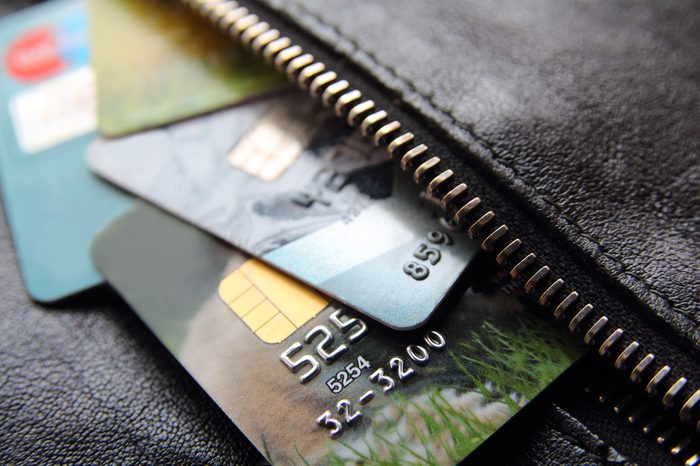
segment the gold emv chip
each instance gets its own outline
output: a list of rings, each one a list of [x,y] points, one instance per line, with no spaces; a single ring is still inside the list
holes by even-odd
[[[220,297],[237,316],[265,343],[280,343],[296,330],[314,317],[329,304],[328,300],[313,290],[255,259],[250,259],[220,282],[218,291]]]

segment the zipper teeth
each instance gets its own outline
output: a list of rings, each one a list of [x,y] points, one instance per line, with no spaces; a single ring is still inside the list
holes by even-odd
[[[272,26],[234,1],[220,0],[180,0],[237,41],[244,47],[274,66],[302,89],[308,92],[352,126],[359,126],[363,135],[371,139],[375,146],[385,146],[391,158],[397,160],[404,171],[412,172],[414,182],[424,187],[428,195],[436,198],[447,215],[473,239],[481,239],[481,249],[495,253],[495,262],[504,267],[510,267],[509,274],[514,279],[524,279],[523,287],[526,294],[534,295],[540,305],[553,308],[553,315],[558,319],[568,321],[568,329],[575,334],[580,328],[586,345],[596,347],[600,356],[614,358],[614,366],[636,383],[645,384],[647,396],[658,396],[666,409],[674,409],[682,422],[695,424],[696,431],[700,433],[700,387],[689,387],[685,376],[671,377],[672,369],[651,353],[646,353],[638,341],[627,337],[624,329],[615,325],[609,318],[584,300],[577,291],[568,289],[563,278],[552,276],[552,269],[539,261],[533,252],[523,252],[524,244],[518,237],[505,242],[509,227],[504,223],[497,222],[495,211],[480,212],[481,199],[468,193],[468,185],[460,181],[438,156],[432,155],[428,145],[416,143],[414,133],[402,131],[400,121],[392,119],[371,100],[363,98],[362,92],[343,79]]]
[[[645,435],[652,439],[672,456],[686,466],[700,466],[700,452],[696,438],[681,429],[679,429],[664,416],[636,396],[629,393],[613,384],[607,384],[606,386],[594,388],[590,386],[585,386],[584,391],[595,398],[600,404],[608,407],[629,424],[636,427]]]

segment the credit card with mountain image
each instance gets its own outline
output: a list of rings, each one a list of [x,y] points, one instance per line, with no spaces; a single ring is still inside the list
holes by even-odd
[[[305,95],[292,95],[241,106],[120,139],[99,141],[89,149],[88,164],[100,176],[194,224],[392,328],[409,330],[422,324],[433,313],[459,279],[479,249],[462,233],[454,234],[431,202],[423,200],[417,187],[388,158],[384,151],[372,147]]]

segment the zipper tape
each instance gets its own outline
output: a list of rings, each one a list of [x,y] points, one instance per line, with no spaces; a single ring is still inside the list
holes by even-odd
[[[581,332],[586,345],[596,347],[600,356],[613,359],[615,368],[625,373],[633,382],[643,385],[648,396],[658,397],[665,408],[675,411],[681,422],[695,424],[695,431],[700,433],[700,387],[691,387],[685,376],[671,377],[672,369],[653,353],[645,351],[639,341],[627,339],[624,328],[617,326],[576,291],[568,288],[564,279],[553,275],[549,265],[541,264],[534,253],[527,251],[523,242],[518,238],[503,242],[509,228],[507,224],[498,222],[494,211],[480,212],[481,198],[470,195],[467,184],[460,181],[437,155],[432,154],[428,146],[417,142],[414,133],[403,131],[401,122],[392,118],[372,100],[364,99],[361,91],[353,86],[265,21],[235,1],[221,0],[180,0],[250,51],[262,58],[326,106],[332,108],[337,116],[345,119],[350,126],[360,126],[362,134],[378,146],[385,146],[390,157],[398,162],[404,171],[411,172],[414,182],[424,187],[427,194],[436,199],[452,223],[465,230],[472,239],[479,239],[482,249],[493,253],[498,264],[509,269],[511,278],[524,278],[523,288],[526,294],[534,295],[540,305],[549,306],[557,319],[564,320],[572,333]]]
[[[635,427],[662,448],[666,450],[674,459],[679,460],[686,466],[700,466],[700,443],[697,437],[686,426],[680,427],[662,410],[650,405],[649,400],[635,392],[634,387],[620,387],[618,383],[609,378],[604,381],[593,384],[585,380],[581,381],[584,391],[602,405],[610,409],[630,425]]]

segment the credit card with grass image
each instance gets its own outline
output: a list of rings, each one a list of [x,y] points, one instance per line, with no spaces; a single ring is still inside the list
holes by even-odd
[[[551,325],[535,317],[514,298],[498,291],[478,293],[470,290],[441,309],[419,329],[408,332],[394,331],[361,315],[206,234],[150,206],[142,205],[114,223],[95,240],[93,257],[107,279],[178,360],[270,461],[281,464],[454,464],[463,459],[576,360],[583,350]]]
[[[91,0],[89,6],[95,72],[98,84],[97,95],[99,128],[103,134],[114,137],[170,123],[244,101],[260,94],[280,87],[285,81],[281,76],[247,54],[224,34],[211,28],[180,2],[168,0]]]

